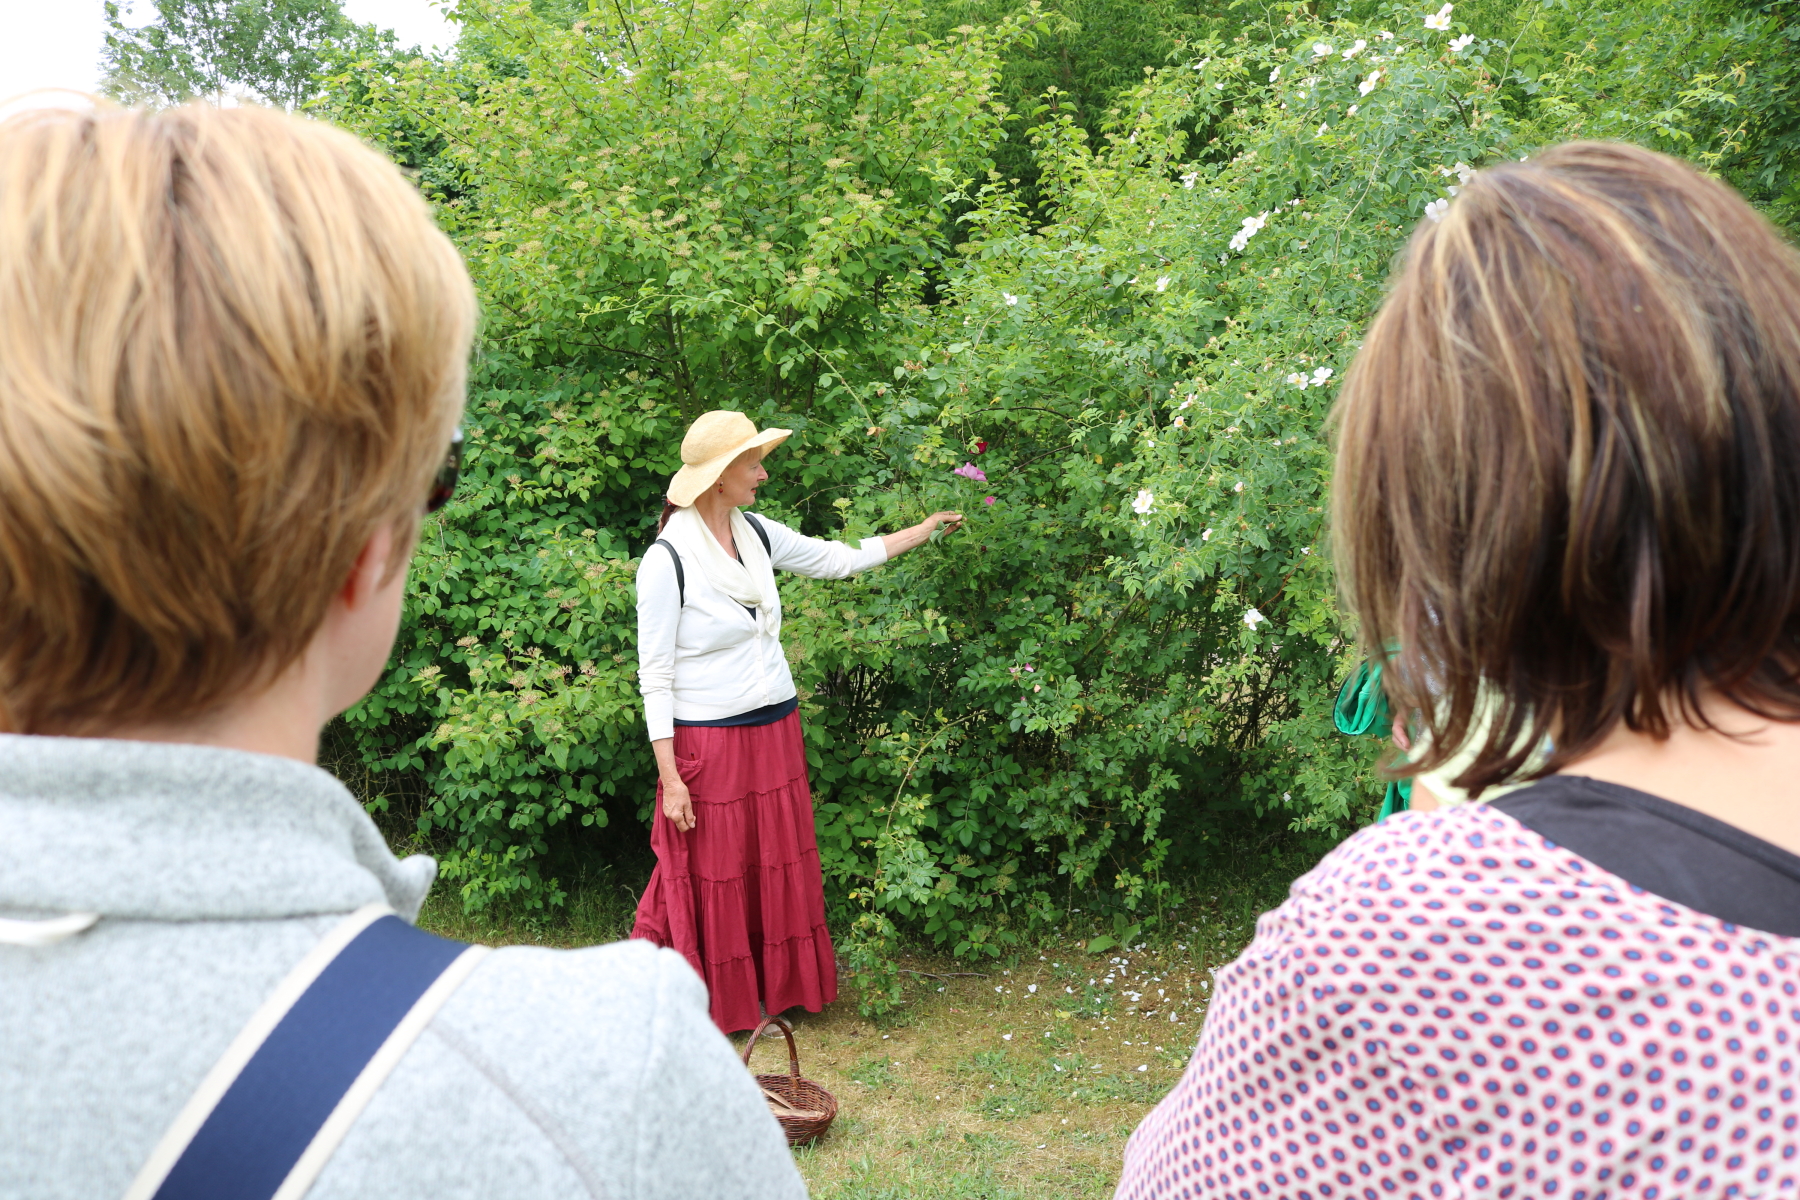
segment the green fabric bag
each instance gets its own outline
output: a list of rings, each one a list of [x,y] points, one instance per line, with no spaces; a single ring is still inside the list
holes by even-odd
[[[1349,736],[1365,736],[1388,737],[1392,722],[1391,712],[1381,682],[1381,665],[1364,660],[1340,687],[1333,711],[1334,724],[1339,732]],[[1378,821],[1409,808],[1413,781],[1409,779],[1389,781]]]

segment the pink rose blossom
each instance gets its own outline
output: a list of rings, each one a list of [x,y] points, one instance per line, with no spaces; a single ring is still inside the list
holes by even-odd
[[[965,462],[962,466],[954,470],[953,474],[978,482],[986,482],[987,477],[983,471],[976,467],[970,462]]]

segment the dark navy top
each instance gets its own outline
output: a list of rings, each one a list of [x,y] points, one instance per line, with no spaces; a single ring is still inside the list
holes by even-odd
[[[772,724],[797,711],[798,696],[728,717],[709,720],[692,720],[674,719],[674,726],[701,727],[726,727],[759,726]]]

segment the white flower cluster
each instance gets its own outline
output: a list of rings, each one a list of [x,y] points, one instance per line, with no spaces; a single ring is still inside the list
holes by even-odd
[[[1450,28],[1451,17],[1454,7],[1454,3],[1445,3],[1436,14],[1428,14],[1423,19],[1425,27],[1431,30],[1446,31]]]
[[[1242,252],[1247,246],[1250,239],[1265,226],[1268,214],[1266,211],[1254,217],[1243,218],[1240,230],[1232,238],[1229,243],[1230,250],[1234,252]]]
[[[1467,164],[1460,160],[1450,167],[1437,167],[1437,174],[1445,178],[1456,177],[1457,184],[1447,186],[1450,196],[1456,196],[1464,185],[1465,187],[1476,172]]]
[[[1287,383],[1301,389],[1326,386],[1334,374],[1334,370],[1329,367],[1319,367],[1314,370],[1310,379],[1303,373],[1291,373],[1284,379]]]

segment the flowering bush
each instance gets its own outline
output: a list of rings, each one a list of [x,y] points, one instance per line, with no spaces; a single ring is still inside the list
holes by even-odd
[[[460,10],[489,53],[360,80],[355,120],[391,145],[433,148],[421,165],[475,270],[491,321],[470,415],[469,489],[426,534],[399,668],[349,720],[366,763],[426,781],[421,830],[451,843],[445,866],[473,904],[504,893],[553,902],[569,826],[647,817],[654,783],[636,696],[630,582],[687,419],[721,404],[799,431],[770,465],[763,510],[815,534],[853,539],[950,508],[967,514],[965,529],[852,581],[784,580],[785,636],[801,695],[826,875],[856,917],[843,949],[877,984],[902,926],[963,954],[995,952],[1082,901],[1143,910],[1245,823],[1268,818],[1330,838],[1371,817],[1379,791],[1366,750],[1331,733],[1329,703],[1350,649],[1322,548],[1327,412],[1393,259],[1416,222],[1441,216],[1472,169],[1614,118],[1579,87],[1581,56],[1529,73],[1507,58],[1526,42],[1464,25],[1469,6],[1396,5],[1364,21],[1318,21],[1297,8],[1191,45],[1120,98],[1095,141],[1053,88],[1029,119],[1033,206],[984,160],[1015,121],[991,90],[1011,26],[929,43],[873,6],[837,5],[830,36],[814,37],[804,5],[765,0],[692,23],[649,9],[636,26],[556,25],[525,10],[470,1]],[[1702,96],[1663,121],[1672,130],[1713,101]]]
[[[1054,220],[1030,221],[1008,189],[990,183],[967,194],[969,238],[947,275],[948,303],[914,315],[917,342],[899,369],[861,390],[879,434],[865,453],[890,469],[853,487],[845,518],[852,534],[955,500],[936,473],[985,440],[984,471],[1003,503],[972,516],[966,537],[863,582],[786,584],[812,722],[859,753],[821,787],[828,862],[875,915],[914,922],[960,951],[1004,946],[1023,922],[1058,917],[1072,888],[1102,885],[1128,907],[1156,898],[1172,857],[1193,861],[1229,826],[1270,810],[1329,836],[1359,823],[1375,790],[1358,750],[1331,735],[1326,712],[1347,648],[1320,544],[1328,458],[1323,429],[1337,379],[1410,226],[1451,195],[1445,167],[1514,153],[1515,128],[1483,57],[1458,55],[1415,14],[1413,30],[1389,36],[1347,23],[1275,25],[1263,39],[1199,45],[1123,100],[1102,144],[1091,147],[1066,116],[1039,128],[1037,159]]]

